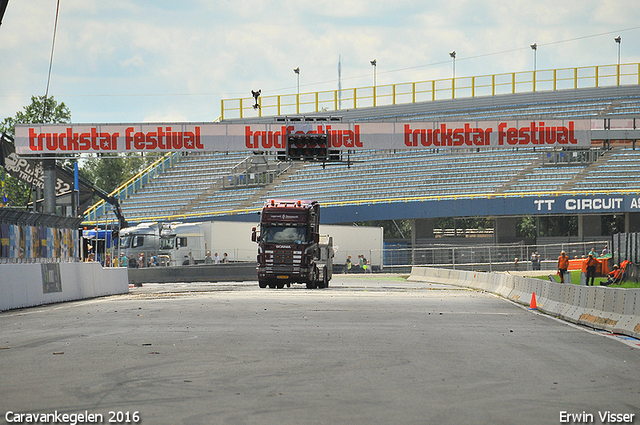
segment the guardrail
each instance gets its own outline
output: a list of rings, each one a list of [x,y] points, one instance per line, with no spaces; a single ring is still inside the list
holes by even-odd
[[[283,95],[266,95],[259,98],[260,108],[254,108],[255,100],[251,97],[221,100],[221,119],[245,118],[258,116],[287,115],[325,111],[413,103],[446,99],[469,98],[481,96],[557,90],[640,84],[640,63],[619,64],[514,72],[466,77],[459,77],[384,85],[368,86],[350,89],[332,90]]]

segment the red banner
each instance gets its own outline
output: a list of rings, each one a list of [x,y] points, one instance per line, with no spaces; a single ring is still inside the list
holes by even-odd
[[[18,155],[39,154],[190,151],[276,151],[286,149],[286,134],[327,133],[330,149],[343,150],[379,149],[403,149],[407,150],[430,149],[543,147],[557,146],[589,147],[591,143],[591,121],[583,120],[437,122],[420,122],[332,123],[306,122],[262,124],[193,123],[125,124],[52,124],[16,125],[15,147]]]

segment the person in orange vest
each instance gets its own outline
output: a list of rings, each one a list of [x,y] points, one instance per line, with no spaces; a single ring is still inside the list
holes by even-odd
[[[632,264],[631,263],[629,260],[625,259],[620,265],[620,270],[624,271],[622,272],[626,271],[626,268],[628,264]]]
[[[601,281],[600,284],[602,286],[608,286],[612,284],[617,284],[621,283],[621,281],[623,273],[623,269],[619,268],[618,265],[614,265],[613,270],[609,273],[607,275],[607,281]]]
[[[560,276],[561,282],[559,283],[565,283],[564,280],[565,273],[567,272],[569,264],[569,259],[565,251],[562,251],[560,256],[558,258],[558,268]]]
[[[596,269],[598,262],[590,252],[589,254],[586,263],[587,268],[585,269],[587,270],[586,275],[586,280],[587,286],[593,286],[595,277]],[[589,284],[589,280],[591,277],[591,284]]]

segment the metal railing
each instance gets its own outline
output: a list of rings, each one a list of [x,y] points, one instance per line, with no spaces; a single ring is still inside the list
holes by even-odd
[[[611,242],[606,240],[592,240],[588,241],[542,245],[528,245],[520,244],[498,245],[443,246],[421,247],[416,248],[402,247],[384,248],[384,268],[404,268],[414,266],[426,266],[467,270],[488,271],[510,270],[515,271],[528,271],[535,270],[534,265],[531,260],[532,253],[539,255],[542,262],[540,267],[541,275],[545,275],[545,270],[557,270],[557,259],[561,251],[565,251],[570,259],[580,258],[595,247],[600,249]]]
[[[266,95],[259,98],[260,108],[254,108],[255,100],[251,97],[221,100],[221,120],[228,119],[283,115],[339,110],[343,108],[355,109],[364,107],[383,106],[449,99],[505,94],[571,89],[640,84],[640,63],[619,64],[516,72],[466,77],[460,77],[354,88],[283,95]]]

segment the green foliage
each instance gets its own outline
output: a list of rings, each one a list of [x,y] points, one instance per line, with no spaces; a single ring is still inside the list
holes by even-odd
[[[24,107],[22,111],[18,111],[13,118],[9,117],[5,118],[0,126],[0,130],[14,137],[15,133],[15,124],[43,123],[71,123],[71,112],[64,102],[58,103],[53,96],[45,98],[44,96],[32,96],[30,105]]]
[[[126,182],[158,159],[161,154],[145,155],[145,156],[135,153],[123,153],[119,154],[104,154],[98,158],[87,161],[83,167],[83,172],[93,184],[109,194],[122,184]]]
[[[612,235],[618,233],[625,233],[625,219],[624,215],[601,215],[601,231],[602,235]]]
[[[58,103],[53,96],[45,98],[44,96],[32,96],[30,105],[24,107],[22,111],[18,111],[14,117],[7,117],[0,124],[0,131],[15,137],[15,124],[44,123],[69,123],[71,120],[71,112],[64,102]],[[8,206],[17,207],[26,207],[31,198],[31,187],[25,184],[18,179],[5,174],[5,183],[8,201]]]
[[[382,220],[362,222],[356,223],[359,225],[364,226],[383,227],[383,236],[385,240],[390,239],[411,239],[411,220],[407,219],[402,220]]]
[[[4,169],[0,168],[0,174],[4,174],[5,184],[5,190],[8,201],[6,205],[10,207],[19,208],[26,207],[26,206],[30,200],[30,187],[26,185],[21,181],[9,175]],[[0,197],[0,203],[2,200],[0,195]]]
[[[516,237],[535,239],[537,232],[537,226],[536,217],[530,216],[523,217],[519,217],[516,222]]]

